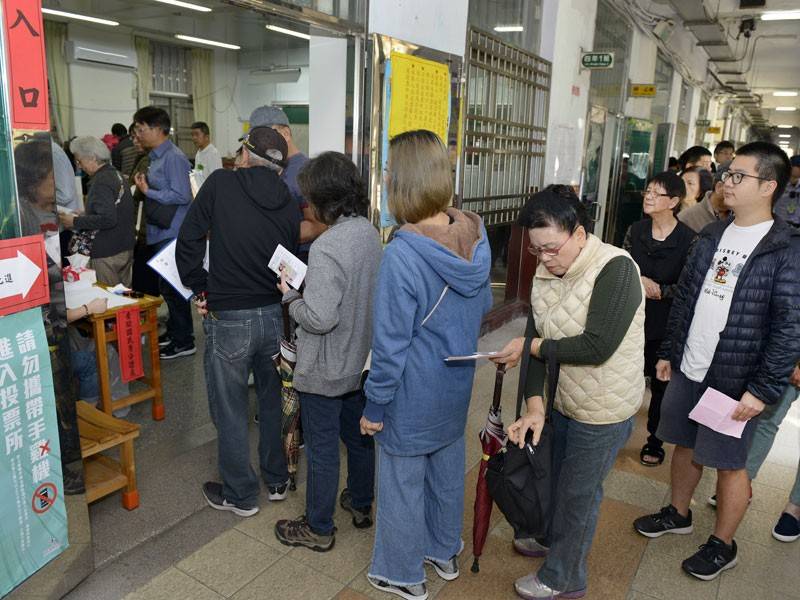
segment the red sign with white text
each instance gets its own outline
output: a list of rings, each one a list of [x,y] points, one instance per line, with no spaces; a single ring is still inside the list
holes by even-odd
[[[47,257],[42,234],[24,237],[0,240],[0,317],[33,307],[49,303],[49,283],[47,269]]]
[[[142,357],[140,322],[140,310],[136,307],[120,309],[116,316],[119,355],[122,381],[126,383],[144,376]]]
[[[44,35],[41,7],[41,0],[3,0],[4,23],[9,69],[9,95],[11,99],[12,128],[49,131],[49,110]]]

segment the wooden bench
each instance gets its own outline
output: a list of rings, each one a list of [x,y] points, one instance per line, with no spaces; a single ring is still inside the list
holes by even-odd
[[[87,502],[90,503],[122,489],[122,506],[128,510],[135,510],[139,505],[139,497],[136,482],[134,451],[133,441],[139,436],[139,425],[111,416],[83,401],[77,401],[78,423],[82,456],[83,460]],[[101,452],[119,446],[119,462]]]

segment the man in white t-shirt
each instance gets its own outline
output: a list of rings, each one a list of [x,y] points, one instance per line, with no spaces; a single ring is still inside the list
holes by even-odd
[[[688,534],[693,531],[690,503],[705,466],[717,469],[717,517],[713,533],[699,551],[682,562],[683,571],[702,580],[710,580],[737,564],[737,549],[734,535],[750,501],[751,489],[745,466],[755,421],[766,405],[779,402],[787,379],[800,355],[800,233],[780,219],[773,219],[772,207],[788,182],[790,169],[787,155],[772,143],[756,142],[742,146],[723,177],[725,204],[735,213],[735,220],[712,223],[702,230],[682,273],[669,318],[667,338],[661,348],[656,368],[658,378],[669,383],[663,398],[658,438],[675,445],[671,463],[671,503],[656,513],[635,520],[635,530],[651,539],[669,533]],[[726,418],[746,422],[740,439],[691,420],[688,415],[709,387],[738,401],[737,407]]]
[[[194,169],[197,174],[197,182],[200,186],[210,175],[215,170],[223,168],[221,157],[219,152],[210,141],[210,130],[208,125],[203,122],[196,122],[191,125],[191,137],[193,142],[198,149],[196,155]]]

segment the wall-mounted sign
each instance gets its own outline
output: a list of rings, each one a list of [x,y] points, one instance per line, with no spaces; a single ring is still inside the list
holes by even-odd
[[[18,312],[24,309],[49,303],[49,284],[47,272],[47,258],[42,234],[24,237],[0,240],[0,316]]]
[[[708,119],[696,119],[695,124],[696,127],[707,127],[710,125],[711,121]]]
[[[614,52],[585,52],[581,54],[581,67],[584,69],[609,69],[613,68],[614,62]]]
[[[49,119],[47,73],[45,58],[44,35],[40,0],[4,0],[3,4],[5,36],[8,48],[13,48],[14,52],[8,52],[9,79],[8,83],[11,100],[12,128],[17,129],[29,129],[49,132]]]
[[[657,89],[655,84],[645,84],[640,83],[636,84],[631,84],[631,97],[655,97]]]
[[[718,127],[709,127],[706,129],[706,133],[711,134],[720,134],[721,132],[721,127],[716,126]]]

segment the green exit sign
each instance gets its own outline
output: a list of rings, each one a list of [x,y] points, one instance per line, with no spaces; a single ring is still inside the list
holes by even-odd
[[[708,127],[711,123],[711,121],[707,119],[697,119],[694,124],[698,127]]]
[[[581,67],[585,69],[611,69],[614,64],[614,52],[585,52],[581,54]]]

